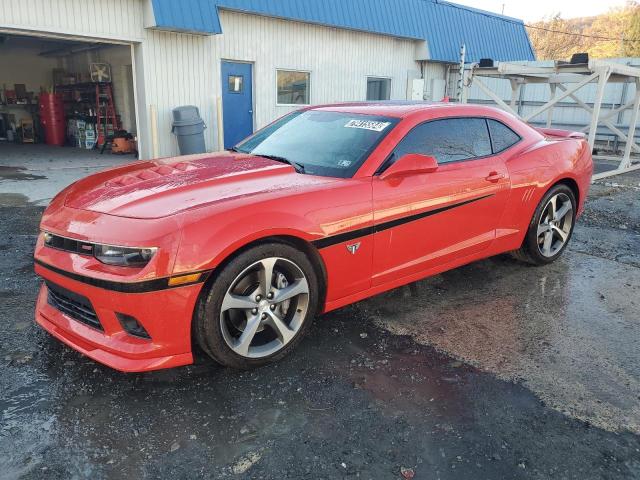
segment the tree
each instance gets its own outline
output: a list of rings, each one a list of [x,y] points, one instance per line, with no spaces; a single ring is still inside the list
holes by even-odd
[[[536,55],[539,60],[545,60],[550,59],[554,60],[567,58],[572,54],[580,51],[582,43],[581,30],[568,21],[561,18],[559,13],[551,17],[542,20],[533,24],[527,29]]]
[[[587,38],[588,48],[586,49],[592,58],[599,58],[623,57],[628,55],[627,47],[629,43],[625,39],[631,39],[629,31],[632,18],[640,7],[634,3],[628,3],[625,7],[621,7],[612,9],[607,13],[594,17],[590,26],[585,29],[583,33],[592,37],[602,37],[600,38]],[[613,40],[603,40],[602,38],[610,38]]]
[[[637,3],[629,20],[629,25],[625,34],[626,41],[624,42],[625,52],[625,56],[640,57],[640,7]]]
[[[568,60],[573,53],[582,52],[587,52],[591,58],[602,58],[640,56],[640,5],[636,0],[627,2],[624,7],[612,8],[606,13],[598,16],[569,19],[562,19],[559,14],[544,19],[531,25],[528,29],[529,35],[538,59]]]

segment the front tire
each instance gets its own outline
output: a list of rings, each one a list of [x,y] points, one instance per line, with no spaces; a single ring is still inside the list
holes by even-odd
[[[517,259],[535,265],[544,265],[553,262],[562,254],[570,239],[574,229],[577,204],[573,191],[567,186],[563,184],[559,184],[552,187],[543,197],[536,209],[530,223],[522,246],[511,254]]]
[[[242,369],[254,368],[279,360],[290,352],[300,341],[309,327],[318,310],[319,296],[318,279],[312,264],[304,253],[287,244],[270,243],[254,247],[241,253],[224,266],[206,292],[194,319],[195,336],[200,347],[217,362],[225,366]]]

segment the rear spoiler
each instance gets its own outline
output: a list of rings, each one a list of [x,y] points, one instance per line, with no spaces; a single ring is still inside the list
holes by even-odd
[[[582,139],[586,139],[586,135],[585,133],[566,130],[559,129],[545,128],[536,128],[536,130],[546,137],[563,138]]]

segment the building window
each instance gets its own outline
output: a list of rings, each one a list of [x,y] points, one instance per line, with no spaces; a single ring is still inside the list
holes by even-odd
[[[366,100],[389,100],[390,98],[391,79],[387,78],[373,77],[367,77],[367,91]]]
[[[241,93],[243,89],[243,76],[235,75],[229,75],[228,78],[228,89],[230,93]]]
[[[306,105],[310,104],[310,72],[277,70],[277,105]]]

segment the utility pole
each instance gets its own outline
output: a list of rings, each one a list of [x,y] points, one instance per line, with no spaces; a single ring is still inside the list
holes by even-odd
[[[466,45],[463,43],[460,48],[460,54],[459,73],[458,77],[456,97],[459,102],[461,102],[464,85],[464,74],[466,51]]]

